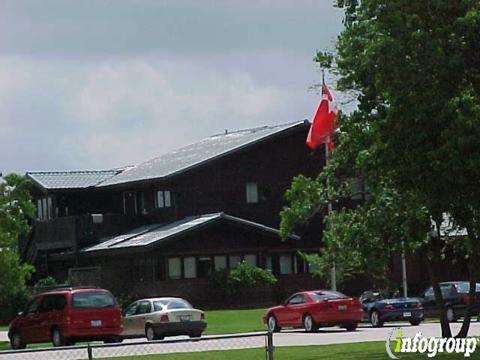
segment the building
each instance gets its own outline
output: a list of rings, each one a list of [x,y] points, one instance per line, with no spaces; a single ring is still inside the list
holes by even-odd
[[[241,261],[272,270],[279,280],[275,289],[268,289],[262,298],[268,301],[299,289],[320,287],[321,283],[310,275],[308,266],[298,252],[319,252],[322,224],[320,215],[296,236],[281,242],[278,229],[280,220],[279,214],[284,202],[283,196],[295,175],[316,176],[326,160],[321,154],[311,153],[304,143],[310,125],[307,120],[291,123],[218,134],[140,164],[112,170],[90,171],[27,172],[34,185],[33,192],[39,213],[30,237],[20,245],[24,259],[35,264],[40,277],[51,275],[59,281],[70,281],[76,284],[93,284],[108,288],[120,296],[148,296],[171,295],[182,296],[201,304],[215,304],[207,285],[209,276],[212,272],[228,267],[234,267]]]

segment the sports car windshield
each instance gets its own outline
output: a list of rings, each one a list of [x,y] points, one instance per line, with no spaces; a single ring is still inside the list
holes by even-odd
[[[311,297],[316,301],[325,300],[336,299],[347,298],[347,296],[339,292],[333,291],[318,291],[310,293]]]

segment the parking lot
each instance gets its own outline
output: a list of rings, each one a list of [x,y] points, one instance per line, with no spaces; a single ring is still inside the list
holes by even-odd
[[[220,335],[205,336],[200,340],[191,340],[186,337],[173,337],[166,340],[146,343],[144,339],[125,340],[124,344],[94,348],[95,358],[135,355],[162,354],[181,352],[197,352],[213,350],[227,350],[265,347],[265,333],[260,333],[238,334],[224,336]],[[373,328],[368,325],[360,326],[357,331],[349,332],[339,328],[328,328],[320,329],[318,333],[306,333],[301,330],[287,330],[274,334],[273,341],[275,347],[290,346],[325,345],[332,344],[377,341],[385,341],[397,327],[403,327],[405,337],[412,337],[420,331],[425,337],[441,336],[439,323],[429,322],[417,326],[411,326],[407,323],[386,324],[383,328]],[[85,348],[71,348],[71,350],[52,350],[32,351],[15,354],[0,354],[0,359],[32,359],[39,360],[85,358],[86,352]],[[480,336],[480,322],[472,322],[469,336]],[[457,323],[450,325],[454,334],[460,328],[461,323]],[[3,340],[7,333],[1,332],[0,335]]]

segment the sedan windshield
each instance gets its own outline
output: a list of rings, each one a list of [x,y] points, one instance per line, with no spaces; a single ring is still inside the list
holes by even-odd
[[[184,300],[172,300],[174,301],[170,301],[167,305],[167,309],[171,310],[174,309],[191,309],[192,307],[193,306],[186,301]]]
[[[310,295],[314,301],[326,300],[335,299],[347,298],[347,296],[339,292],[333,291],[318,291],[314,292],[311,292]]]

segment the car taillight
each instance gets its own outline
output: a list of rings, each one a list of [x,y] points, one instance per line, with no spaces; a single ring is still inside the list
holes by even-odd
[[[388,305],[385,305],[385,309],[392,310],[390,309],[394,309],[394,306],[390,304],[386,304]]]
[[[421,302],[417,302],[416,305],[417,308],[422,308],[422,303]]]
[[[466,304],[468,304],[470,298],[471,297],[467,294],[463,296],[463,302]]]
[[[201,313],[201,320],[205,320],[205,314],[203,313]]]
[[[168,315],[161,315],[160,320],[162,322],[168,322],[169,320]]]

